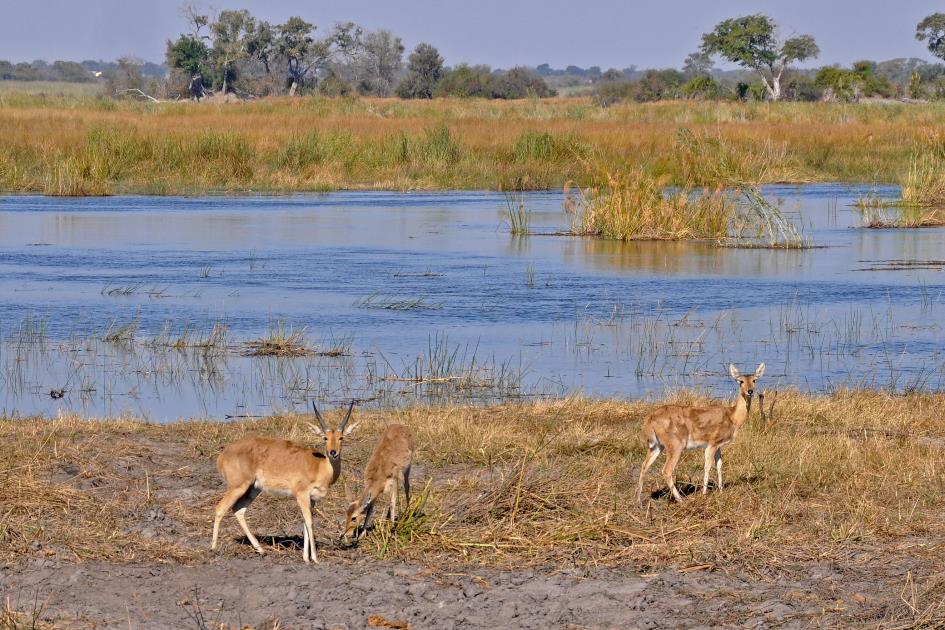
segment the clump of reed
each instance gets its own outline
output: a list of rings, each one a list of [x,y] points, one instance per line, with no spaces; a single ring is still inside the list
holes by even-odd
[[[572,230],[578,235],[590,235],[619,240],[655,240],[722,239],[728,234],[728,224],[735,211],[733,200],[721,188],[696,190],[688,187],[671,193],[666,190],[667,178],[651,176],[638,169],[614,172],[604,170],[600,182],[593,188],[582,190],[578,196],[572,196],[570,189],[566,190],[566,206],[572,214]]]
[[[314,350],[307,344],[305,337],[305,328],[297,328],[280,321],[271,327],[266,335],[258,339],[245,342],[246,349],[243,355],[258,357],[270,356],[281,357],[298,357],[313,354]]]
[[[531,222],[531,210],[525,203],[524,186],[518,192],[506,191],[504,194],[506,205],[506,217],[508,224],[510,233],[514,236],[524,236],[529,234]]]
[[[722,241],[725,245],[739,247],[761,247],[768,248],[801,249],[811,247],[813,243],[792,220],[783,214],[779,203],[771,201],[755,186],[745,185],[735,192],[738,210],[730,225],[730,235]]]
[[[915,151],[913,155],[910,167],[901,184],[901,198],[898,202],[899,205],[917,208],[940,207],[945,207],[945,159],[931,153]]]

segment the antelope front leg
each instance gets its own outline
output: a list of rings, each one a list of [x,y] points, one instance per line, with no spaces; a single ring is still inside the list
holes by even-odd
[[[311,551],[311,559],[316,563],[318,562],[315,547],[312,525],[312,517],[310,499],[307,493],[296,493],[296,499],[303,515],[304,525],[307,536],[308,547]],[[309,563],[310,559],[305,545],[303,545],[303,559],[305,563]]]
[[[310,534],[310,542],[311,558],[314,563],[318,563],[318,561],[315,550],[315,543],[314,539]],[[313,514],[315,501],[313,498],[310,498],[309,510],[309,514]],[[311,525],[309,528],[311,532]]]

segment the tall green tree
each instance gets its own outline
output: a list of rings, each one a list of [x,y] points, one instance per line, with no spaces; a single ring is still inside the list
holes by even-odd
[[[204,95],[203,75],[209,60],[209,50],[205,42],[201,39],[192,35],[182,35],[175,41],[167,41],[166,60],[168,67],[184,72],[188,75],[189,79],[188,89],[193,99],[200,100]]]
[[[781,40],[777,35],[777,25],[770,17],[759,14],[723,20],[712,31],[703,35],[701,50],[706,55],[719,56],[731,62],[756,71],[760,76],[770,100],[779,100],[781,95],[781,79],[785,69],[793,62],[815,58],[820,50],[812,36],[800,35]]]
[[[235,69],[238,62],[249,57],[247,41],[256,30],[255,20],[249,12],[245,10],[227,10],[220,12],[217,18],[210,26],[212,41],[212,47],[210,53],[211,59],[222,77],[222,93],[226,94],[228,90],[228,85],[235,77]]]
[[[420,43],[408,58],[408,74],[398,86],[397,93],[401,98],[422,98],[427,99],[432,98],[435,88],[443,73],[443,59],[436,48],[426,43]]]
[[[298,89],[310,75],[325,67],[327,63],[340,54],[348,54],[360,45],[362,29],[351,22],[338,24],[324,39],[316,40],[313,36],[315,26],[299,17],[295,16],[289,18],[286,23],[276,27],[275,50],[286,62],[287,80],[290,95],[295,95]]]
[[[400,38],[394,35],[388,30],[381,29],[377,31],[365,33],[354,64],[358,73],[358,85],[362,92],[383,96],[387,96],[391,93],[396,77],[402,66],[402,56],[405,49]]]
[[[915,37],[919,41],[927,41],[928,50],[935,56],[941,59],[945,60],[945,14],[941,13],[935,13],[926,17],[917,24]]]
[[[250,58],[254,59],[262,63],[267,75],[271,73],[270,63],[275,50],[275,32],[270,23],[262,20],[256,22],[255,29],[246,32],[245,39],[246,51]]]

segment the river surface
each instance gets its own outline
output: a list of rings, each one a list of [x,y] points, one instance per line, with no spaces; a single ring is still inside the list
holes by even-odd
[[[725,375],[729,361],[747,371],[766,361],[766,389],[793,387],[818,393],[838,388],[941,389],[945,378],[945,341],[940,324],[945,294],[945,229],[865,230],[849,204],[872,188],[816,185],[766,187],[766,194],[777,197],[820,247],[799,251],[721,248],[712,243],[616,242],[548,234],[569,227],[559,191],[526,194],[534,236],[512,237],[505,222],[506,198],[489,192],[423,193],[352,192],[293,196],[52,198],[32,196],[0,196],[0,412],[24,416],[70,410],[93,416],[128,415],[163,421],[184,417],[242,417],[303,408],[315,399],[330,408],[353,396],[366,405],[410,404],[415,401],[484,401],[581,393],[594,396],[658,397],[680,387],[703,389],[718,397],[731,396],[734,384]],[[300,334],[313,353],[303,357],[250,357],[247,343],[279,332]]]

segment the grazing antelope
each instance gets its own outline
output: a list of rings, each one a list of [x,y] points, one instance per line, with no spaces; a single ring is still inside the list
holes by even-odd
[[[646,473],[665,448],[667,456],[663,469],[663,476],[675,500],[681,502],[682,498],[675,484],[675,469],[684,450],[700,448],[705,448],[703,494],[707,493],[711,466],[714,458],[718,477],[718,489],[722,491],[721,448],[732,440],[746,420],[756,381],[764,374],[765,364],[761,363],[753,374],[742,376],[734,364],[729,367],[730,375],[739,383],[739,396],[733,406],[717,405],[706,407],[696,407],[676,405],[665,405],[656,409],[644,420],[643,431],[649,452],[640,472],[637,501],[642,504],[643,481]]]
[[[353,532],[355,539],[360,538],[368,526],[375,501],[382,492],[390,493],[390,520],[395,523],[397,516],[397,496],[400,483],[402,482],[408,508],[410,501],[409,476],[414,448],[414,441],[407,428],[403,425],[395,424],[386,428],[373,452],[364,472],[364,490],[360,498],[348,505],[346,517],[346,528],[342,538],[347,540]]]
[[[343,437],[354,431],[358,423],[348,426],[354,404],[353,400],[337,430],[329,430],[313,401],[313,408],[319,426],[307,423],[313,431],[324,439],[327,456],[289,441],[256,436],[245,437],[225,447],[217,460],[217,466],[227,485],[226,493],[216,506],[211,549],[216,549],[220,523],[227,511],[232,509],[239,524],[256,551],[263,555],[263,549],[248,527],[245,518],[245,512],[254,499],[263,491],[294,496],[303,515],[303,561],[318,563],[312,527],[312,512],[315,500],[325,496],[329,487],[337,481],[341,468],[341,447]]]

